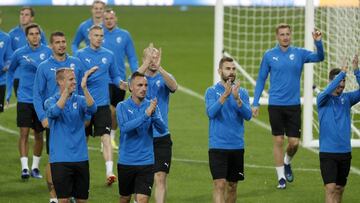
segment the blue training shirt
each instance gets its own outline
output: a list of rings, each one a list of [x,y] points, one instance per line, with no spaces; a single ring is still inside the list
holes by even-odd
[[[85,132],[85,126],[86,114],[91,115],[95,113],[97,109],[96,103],[89,107],[87,106],[85,97],[80,95],[72,94],[70,98],[66,102],[64,109],[59,108],[56,103],[60,99],[60,94],[58,93],[45,101],[45,106],[46,114],[49,120],[49,126],[51,133],[49,159],[49,163],[64,162],[79,162],[88,160],[88,153]]]
[[[250,120],[252,115],[251,108],[249,102],[249,98],[247,90],[243,88],[239,88],[238,93],[242,102],[242,106],[238,107],[234,97],[233,98],[232,92],[222,105],[219,100],[225,91],[225,87],[219,82],[213,86],[208,88],[205,95],[206,109],[207,114],[209,118],[209,149],[244,149],[244,120]]]
[[[18,102],[33,103],[33,90],[35,75],[39,64],[50,57],[53,51],[45,45],[41,44],[40,46],[34,49],[27,45],[15,51],[11,59],[10,66],[8,71],[7,84],[8,89],[6,99],[8,101],[10,100],[12,89],[14,74],[17,68],[19,70],[19,77],[20,81],[17,93],[18,99],[17,97]]]
[[[170,90],[167,86],[165,82],[165,81],[160,73],[157,73],[154,77],[146,76],[148,83],[148,88],[147,92],[146,97],[148,100],[157,99],[157,104],[159,108],[162,118],[166,127],[166,131],[163,133],[158,132],[155,128],[153,136],[156,137],[161,137],[166,135],[170,133],[168,127],[168,121],[169,103],[169,99],[171,91]],[[173,78],[172,74],[171,77]]]
[[[290,46],[285,52],[282,51],[279,45],[265,52],[260,67],[255,89],[253,106],[259,106],[259,100],[269,73],[270,73],[269,103],[269,105],[278,105],[287,106],[300,104],[300,81],[304,63],[315,62],[319,62],[324,60],[324,53],[321,39],[320,41],[314,41],[318,52],[313,52],[302,48]]]
[[[354,91],[342,93],[341,95],[337,96],[332,95],[333,92],[344,78],[346,77],[346,72],[340,72],[328,85],[323,91],[318,94],[317,99],[318,114],[320,130],[320,135],[319,139],[320,145],[319,152],[338,153],[346,153],[351,152],[351,107],[356,104],[360,101],[360,89]],[[354,73],[357,79],[358,84],[360,85],[360,71],[356,70]]]
[[[153,139],[153,131],[155,127],[161,133],[165,132],[166,127],[162,120],[158,107],[156,110],[150,117],[145,113],[150,104],[149,100],[145,99],[138,105],[134,102],[131,97],[117,104],[116,110],[117,120],[119,124],[120,132],[119,156],[118,161],[119,164],[130,165],[149,165],[154,164]]]
[[[102,106],[109,105],[110,102],[109,97],[109,85],[110,81],[118,86],[119,86],[121,80],[120,75],[117,68],[116,69],[116,64],[113,53],[105,48],[101,47],[95,50],[88,46],[78,51],[75,56],[78,57],[84,66],[84,72],[90,69],[95,66],[99,66],[99,69],[89,76],[88,81],[88,88],[90,93],[93,97],[97,105],[98,106]]]
[[[88,46],[90,45],[90,41],[88,37],[90,27],[95,24],[92,18],[89,18],[81,23],[78,28],[76,32],[71,46],[73,54],[77,52],[80,44],[83,41],[85,41],[86,46]]]
[[[13,51],[15,51],[20,48],[27,45],[27,39],[24,28],[23,28],[19,25],[10,30],[9,34],[11,39],[11,46]],[[41,43],[45,45],[47,45],[46,37],[44,32],[42,29],[40,33],[41,39]],[[19,76],[18,69],[15,73],[14,78],[19,78]]]
[[[2,70],[5,68],[3,67],[9,66],[10,60],[13,52],[11,48],[11,44],[9,35],[4,32],[0,30],[0,85],[5,85],[6,83],[6,71]]]
[[[111,31],[106,28],[104,28],[104,35],[103,46],[113,52],[116,61],[117,67],[120,73],[120,76],[122,80],[126,81],[126,76],[125,57],[127,57],[130,68],[132,73],[136,71],[138,67],[138,62],[133,42],[130,33],[126,30],[118,28],[120,27],[116,27],[111,30]]]
[[[46,117],[46,113],[43,105],[46,99],[52,96],[58,92],[58,86],[56,80],[56,71],[57,69],[66,67],[73,68],[75,75],[78,87],[75,93],[82,95],[81,81],[83,76],[83,72],[84,66],[78,58],[67,55],[64,61],[58,61],[52,56],[40,64],[36,72],[33,91],[33,101],[35,110],[40,121],[43,121]]]

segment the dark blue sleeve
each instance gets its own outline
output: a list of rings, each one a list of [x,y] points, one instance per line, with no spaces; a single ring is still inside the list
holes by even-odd
[[[55,98],[51,97],[50,98],[46,100],[44,104],[47,117],[50,118],[54,119],[58,117],[59,115],[60,117],[60,115],[62,111],[63,110],[59,108],[56,103],[57,103],[57,100]]]
[[[327,86],[323,91],[318,94],[317,99],[317,106],[319,106],[319,107],[325,104],[330,97],[332,93],[338,86],[342,80],[346,77],[346,73],[344,72],[340,72]]]
[[[144,112],[143,114],[139,114],[135,119],[129,120],[127,115],[127,111],[124,106],[126,104],[120,103],[117,105],[116,112],[118,122],[120,125],[120,129],[122,133],[127,133],[130,131],[134,130],[142,125],[146,120],[150,119],[150,117]]]
[[[128,39],[125,51],[125,53],[127,57],[130,67],[132,73],[134,73],[138,68],[138,62],[134,45],[130,34],[128,34]]]
[[[257,107],[260,106],[259,101],[262,93],[264,89],[266,80],[270,71],[270,67],[267,62],[267,54],[265,53],[262,59],[260,67],[259,72],[257,79],[255,88],[254,97],[253,106]]]
[[[308,50],[302,49],[304,50],[303,55],[304,63],[315,62],[319,62],[324,60],[324,53],[322,41],[321,40],[319,41],[315,41],[316,51],[317,52],[313,52]]]
[[[165,133],[167,128],[166,127],[161,116],[160,110],[159,110],[158,106],[157,106],[155,111],[151,117],[151,119],[154,125],[153,125],[159,133]]]
[[[36,73],[34,82],[33,93],[33,102],[35,110],[40,121],[43,121],[46,117],[46,113],[43,106],[45,97],[46,85],[46,79],[44,75],[42,65],[40,65]]]
[[[205,97],[206,111],[209,118],[215,118],[216,116],[220,111],[223,105],[218,101],[220,100],[216,98],[216,93],[212,88],[208,88],[206,92]]]

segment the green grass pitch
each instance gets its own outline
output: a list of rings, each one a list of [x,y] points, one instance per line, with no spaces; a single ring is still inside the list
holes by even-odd
[[[212,181],[207,162],[208,140],[208,120],[206,115],[204,102],[201,98],[207,87],[212,84],[213,41],[213,28],[214,16],[213,7],[190,7],[186,12],[180,11],[178,7],[113,7],[117,11],[119,25],[131,32],[140,60],[143,48],[153,41],[157,47],[162,47],[163,53],[162,63],[166,70],[173,74],[181,86],[189,89],[200,95],[200,97],[192,96],[179,89],[171,98],[169,121],[173,142],[173,162],[168,181],[168,203],[206,203],[212,201]],[[289,184],[286,190],[276,190],[277,183],[275,170],[273,166],[272,145],[272,138],[269,130],[253,122],[247,122],[245,132],[246,145],[245,162],[245,181],[238,183],[238,202],[281,202],[324,202],[324,194],[317,153],[306,149],[300,148],[293,162],[295,181]],[[16,108],[13,107],[0,114],[0,167],[0,203],[12,203],[48,202],[48,194],[45,180],[31,179],[27,182],[21,182],[20,177],[20,164],[17,146]],[[40,24],[48,36],[52,31],[61,30],[67,34],[69,52],[71,40],[79,23],[90,16],[90,7],[35,7],[36,13],[36,22]],[[105,166],[100,150],[100,139],[90,139],[89,148],[91,178],[89,202],[118,202],[118,194],[117,183],[110,187],[105,187]],[[344,195],[343,202],[359,202],[360,180],[360,149],[354,149],[352,164],[356,171],[350,173],[347,186]],[[18,23],[18,13],[19,7],[1,7],[2,15],[2,23],[0,27],[3,31],[8,31]],[[259,120],[268,125],[267,109],[263,106]],[[41,169],[43,173],[47,156],[44,151],[41,163]],[[11,131],[3,131],[4,127]],[[117,161],[117,153],[113,159]]]

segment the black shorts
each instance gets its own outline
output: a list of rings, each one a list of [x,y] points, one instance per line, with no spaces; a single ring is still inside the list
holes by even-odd
[[[49,154],[49,150],[50,140],[50,129],[49,128],[45,128],[45,133],[46,131],[45,135],[46,133],[46,153]]]
[[[52,163],[50,164],[53,184],[56,192],[57,198],[65,198],[74,197],[78,199],[88,199],[89,193],[89,183],[90,179],[89,168],[89,164],[87,160],[82,162],[66,162]]]
[[[41,123],[38,118],[33,105],[32,103],[26,103],[18,102],[17,105],[17,126],[20,127],[26,127],[31,128],[35,130],[35,132],[42,132],[44,129]]]
[[[154,142],[153,140],[154,146],[154,158],[155,156],[154,171],[155,173],[160,171],[165,172],[168,174],[170,170],[172,154],[172,143],[171,139],[170,134],[160,137],[154,137]]]
[[[86,126],[86,135],[89,136],[89,135],[94,136],[101,136],[105,134],[110,134],[111,128],[111,122],[112,124],[111,117],[111,113],[110,109],[108,105],[104,106],[100,106],[97,108],[97,112],[93,115],[91,119],[90,124],[87,128]],[[94,126],[94,131],[93,129]]]
[[[295,137],[300,138],[301,134],[301,107],[300,105],[288,106],[281,106],[269,105],[268,108],[269,115],[269,119],[271,126],[273,136],[274,135],[284,135],[284,134],[289,137]]]
[[[109,90],[110,100],[110,104],[114,107],[116,107],[118,103],[124,100],[126,92],[115,85],[113,84],[109,84]]]
[[[4,110],[5,99],[6,85],[0,85],[0,112],[3,112]]]
[[[135,166],[118,164],[117,166],[118,172],[118,182],[119,194],[122,196],[129,196],[132,194],[142,194],[146,195],[150,197],[151,195],[151,189],[153,185],[154,179],[153,165],[149,165]]]
[[[320,165],[321,173],[324,184],[325,185],[331,183],[336,183],[336,185],[345,186],[347,182],[347,178],[350,170],[351,164],[351,157],[352,159],[351,153],[328,153],[320,152],[319,155],[320,161]]]
[[[17,92],[19,85],[19,78],[15,78],[13,82],[14,91],[16,98],[17,96]]]
[[[230,182],[235,182],[244,180],[244,149],[235,150],[215,149],[210,149],[208,153],[209,153],[209,163],[210,169],[213,179],[213,180],[218,179],[225,179]]]

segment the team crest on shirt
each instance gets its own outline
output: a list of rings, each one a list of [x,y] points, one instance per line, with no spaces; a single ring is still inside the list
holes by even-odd
[[[3,48],[4,44],[4,42],[2,41],[0,41],[0,48]]]
[[[77,102],[74,102],[73,104],[73,108],[76,109],[77,109]]]
[[[156,83],[157,87],[160,87],[160,80],[157,80]]]
[[[344,105],[345,101],[344,102],[344,98],[341,98],[341,104]]]
[[[290,60],[294,60],[295,59],[295,55],[294,54],[290,54],[289,57]]]
[[[107,58],[103,57],[101,60],[103,64],[107,64]]]
[[[40,59],[43,60],[45,59],[45,54],[43,53],[40,54]]]
[[[76,64],[72,63],[70,64],[70,68],[75,69],[75,65]]]
[[[122,40],[122,38],[121,37],[117,37],[116,40],[116,42],[120,44]]]

